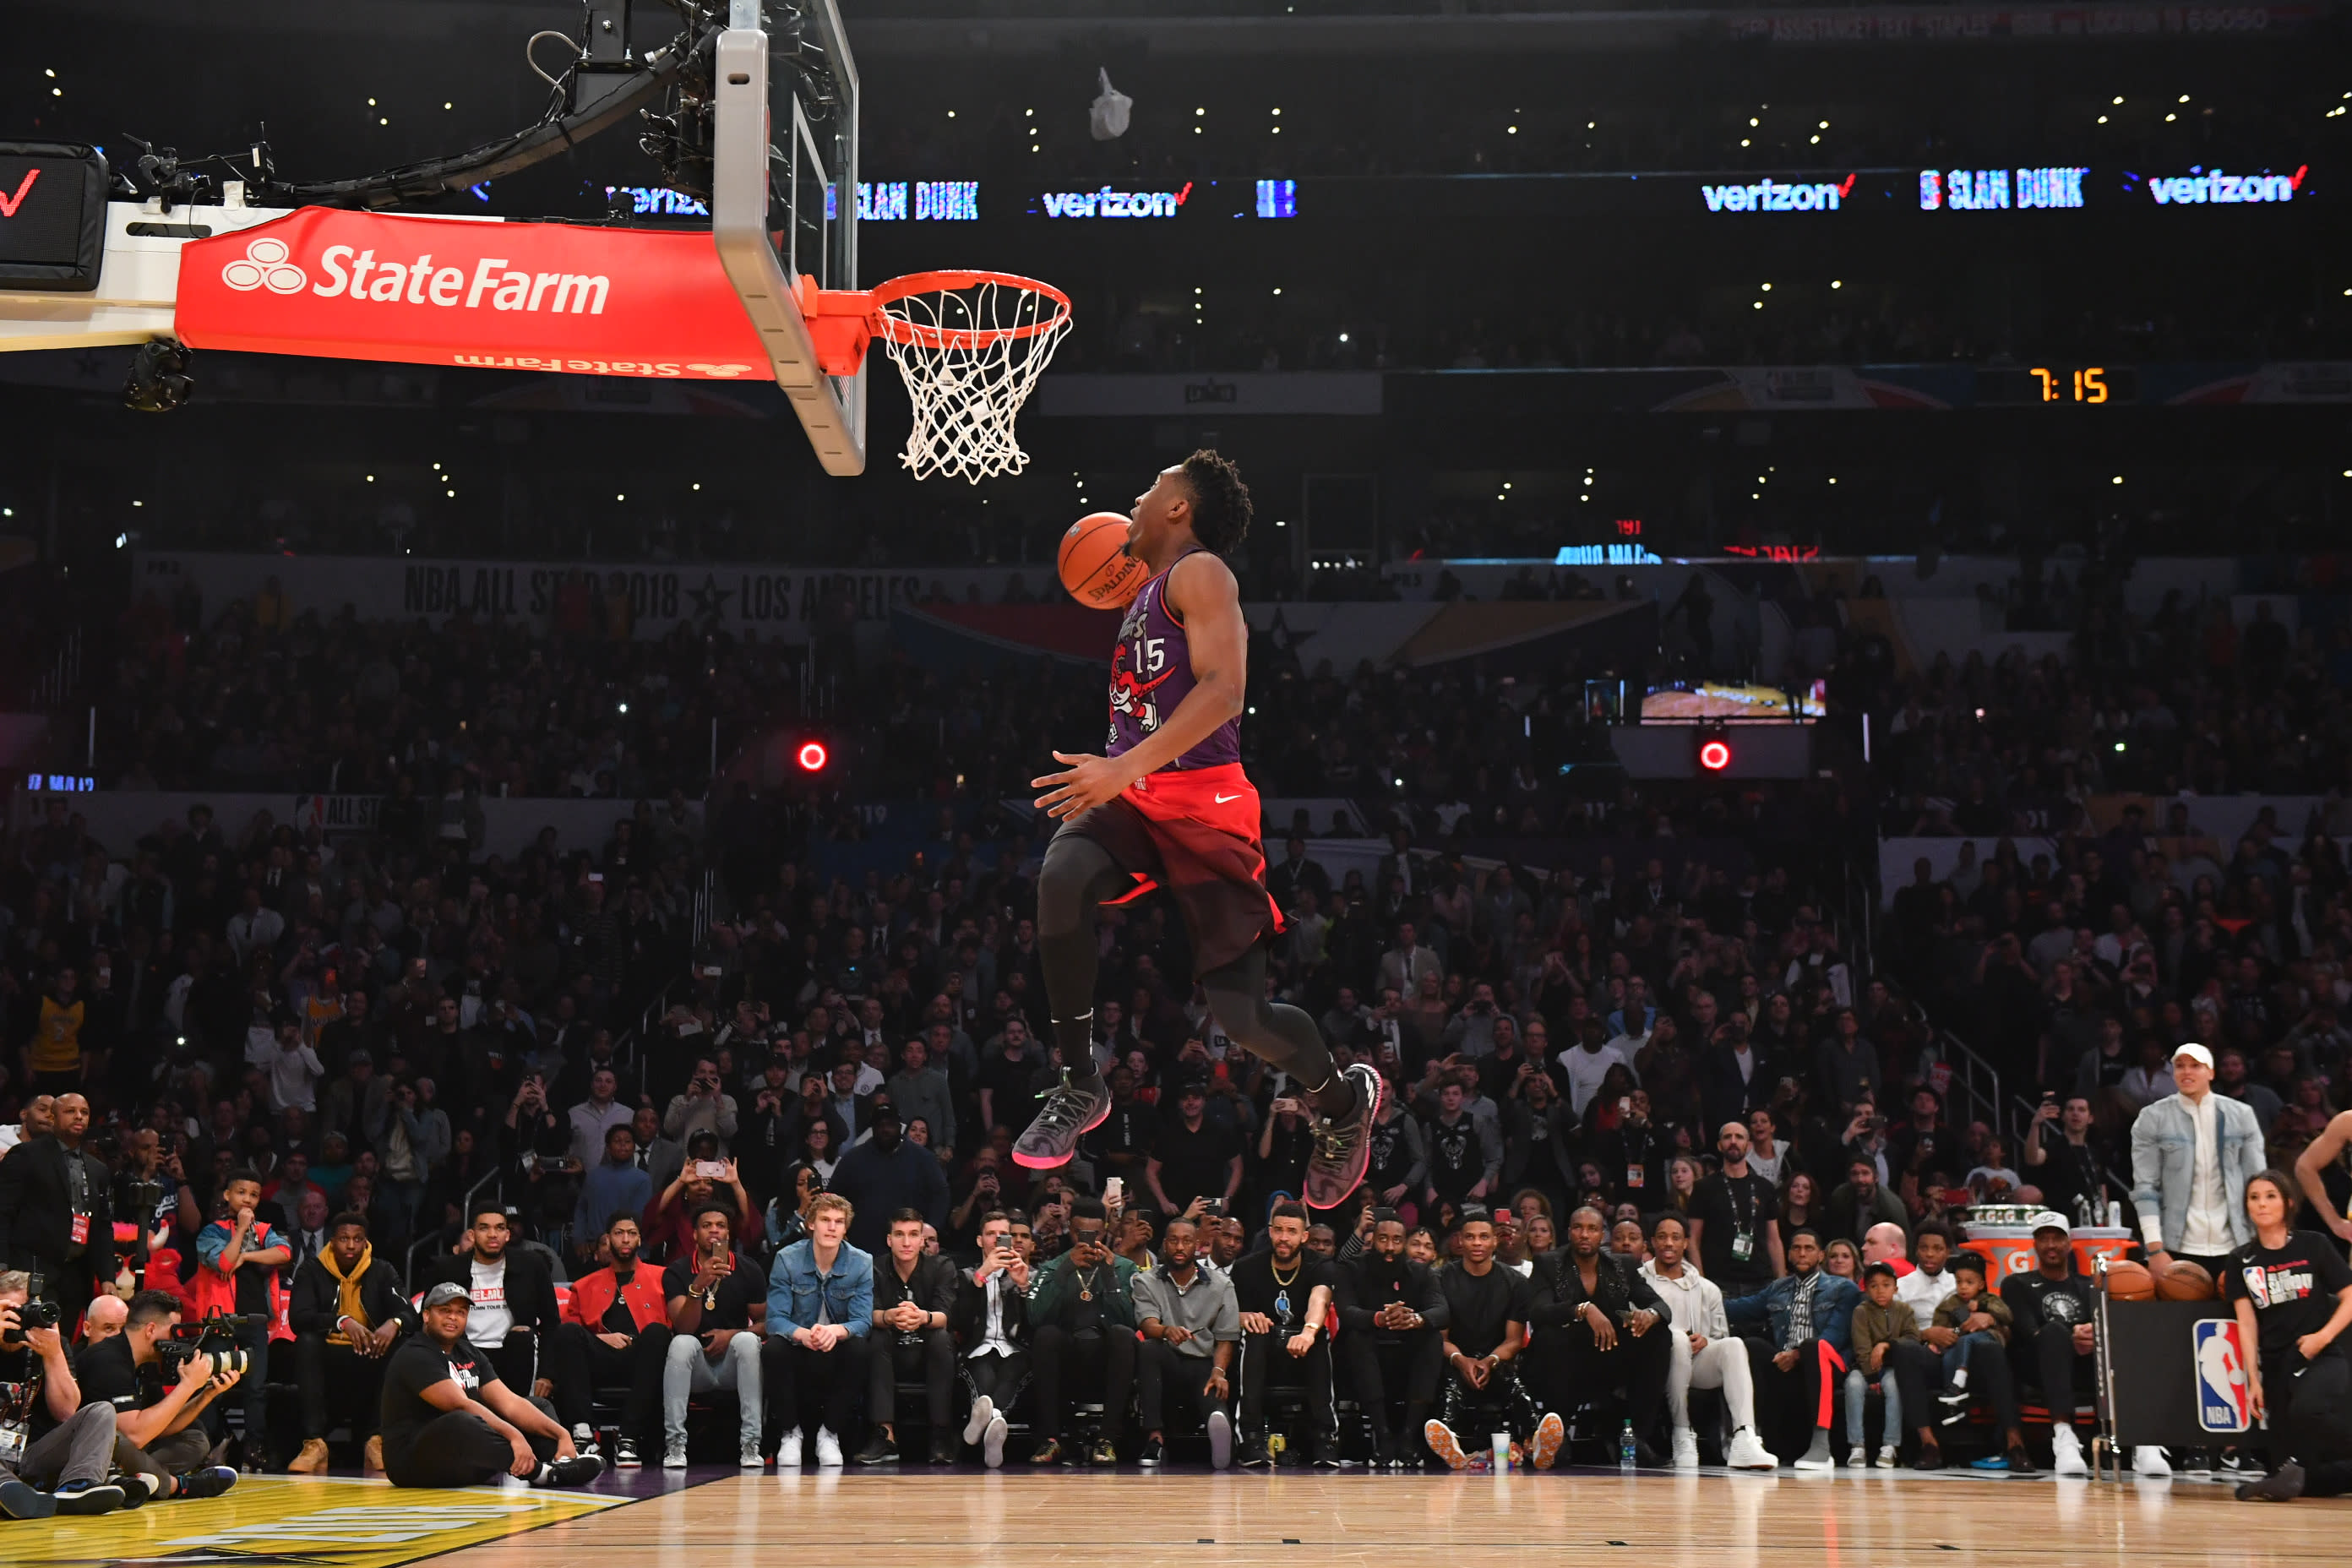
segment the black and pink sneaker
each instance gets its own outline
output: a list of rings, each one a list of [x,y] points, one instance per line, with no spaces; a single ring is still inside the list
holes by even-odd
[[[1347,1068],[1344,1076],[1358,1090],[1355,1110],[1341,1121],[1318,1117],[1312,1128],[1313,1151],[1302,1183],[1304,1201],[1310,1209],[1334,1209],[1345,1201],[1365,1179],[1370,1152],[1369,1136],[1385,1093],[1384,1082],[1370,1066],[1360,1063]]]
[[[1013,1142],[1013,1157],[1015,1163],[1028,1169],[1054,1170],[1072,1160],[1080,1138],[1107,1121],[1112,1103],[1111,1092],[1099,1076],[1089,1088],[1074,1085],[1066,1068],[1057,1085],[1051,1090],[1031,1125]]]

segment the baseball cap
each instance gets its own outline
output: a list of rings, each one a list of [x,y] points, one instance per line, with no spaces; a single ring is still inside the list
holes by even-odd
[[[2200,1043],[2190,1042],[2177,1047],[2171,1054],[2171,1059],[2188,1057],[2211,1070],[2215,1066],[2214,1058],[2209,1048]]]
[[[2030,1229],[2036,1232],[2045,1228],[2054,1228],[2071,1236],[2071,1224],[2063,1215],[2053,1210],[2043,1210],[2032,1215],[2028,1222]]]
[[[900,1114],[896,1107],[886,1098],[877,1097],[870,1103],[869,1115],[873,1123],[887,1121],[896,1123],[900,1121]]]
[[[420,1305],[425,1310],[434,1309],[452,1301],[463,1301],[471,1306],[471,1296],[464,1286],[455,1281],[444,1281],[436,1284],[429,1289]]]

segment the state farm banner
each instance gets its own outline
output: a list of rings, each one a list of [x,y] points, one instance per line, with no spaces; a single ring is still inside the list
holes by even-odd
[[[135,598],[151,593],[167,603],[184,581],[200,594],[207,625],[237,601],[249,602],[273,578],[295,613],[331,619],[349,605],[361,621],[425,619],[437,626],[461,612],[478,620],[520,620],[542,631],[556,625],[559,595],[575,574],[601,626],[613,594],[628,594],[633,637],[656,640],[681,623],[791,643],[807,643],[837,605],[853,605],[856,622],[884,624],[895,609],[928,600],[994,605],[1034,599],[1067,604],[1050,566],[842,571],[756,563],[686,565],[667,563],[140,552],[134,558]]]
[[[190,242],[182,248],[174,328],[184,342],[200,348],[512,370],[718,380],[758,379],[766,374],[768,360],[707,234],[304,208],[260,226]]]

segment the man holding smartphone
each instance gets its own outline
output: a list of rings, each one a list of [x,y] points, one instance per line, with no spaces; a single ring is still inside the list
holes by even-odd
[[[766,1283],[734,1252],[732,1217],[727,1207],[712,1203],[693,1215],[693,1256],[672,1261],[662,1280],[671,1331],[661,1381],[666,1468],[684,1468],[687,1463],[686,1420],[690,1395],[721,1390],[731,1378],[739,1401],[739,1468],[754,1471],[762,1468],[763,1389],[759,1327],[766,1313]]]
[[[957,1290],[958,1270],[946,1258],[925,1253],[925,1232],[931,1228],[918,1209],[901,1208],[891,1215],[887,1233],[887,1260],[876,1270],[873,1312],[875,1349],[870,1364],[867,1412],[873,1433],[855,1458],[862,1465],[894,1463],[901,1457],[895,1428],[897,1383],[919,1376],[926,1386],[930,1462],[936,1466],[954,1463],[955,1448],[950,1426],[955,1355],[949,1325]]]
[[[991,1469],[1001,1467],[1009,1424],[1005,1415],[1013,1405],[1032,1375],[1027,1294],[1031,1279],[1030,1267],[1013,1244],[1010,1215],[1001,1209],[983,1215],[979,1235],[981,1263],[959,1281],[951,1325],[965,1351],[961,1365],[973,1401],[962,1440],[982,1446],[984,1462]]]
[[[1082,1194],[1071,1200],[1068,1222],[1070,1248],[1044,1269],[1028,1308],[1034,1331],[1038,1373],[1037,1446],[1032,1464],[1052,1464],[1065,1458],[1061,1436],[1067,1419],[1070,1390],[1075,1385],[1101,1402],[1107,1418],[1084,1458],[1098,1467],[1117,1464],[1116,1430],[1126,1410],[1136,1363],[1135,1312],[1130,1292],[1136,1265],[1112,1252],[1108,1244],[1108,1212],[1102,1200]]]

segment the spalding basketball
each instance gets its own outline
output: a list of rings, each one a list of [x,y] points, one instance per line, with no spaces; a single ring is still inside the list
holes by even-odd
[[[2218,1291],[2211,1274],[2200,1264],[2187,1260],[2176,1260],[2154,1281],[2158,1299],[2173,1301],[2201,1301],[2216,1299]]]
[[[1079,602],[1095,608],[1114,609],[1125,607],[1140,591],[1149,574],[1145,563],[1124,552],[1130,519],[1112,511],[1087,515],[1070,526],[1058,543],[1057,568],[1063,586]]]
[[[2111,1299],[2116,1300],[2138,1301],[2155,1300],[2157,1292],[2156,1283],[2147,1268],[2137,1262],[2117,1259],[2109,1263],[2106,1274],[2106,1287]]]

